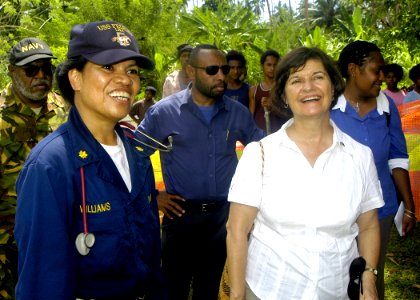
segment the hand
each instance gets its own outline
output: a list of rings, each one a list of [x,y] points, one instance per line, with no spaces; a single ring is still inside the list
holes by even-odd
[[[404,214],[403,216],[402,227],[402,236],[404,236],[412,234],[415,226],[416,221],[414,217],[408,217],[408,216]]]
[[[376,288],[376,277],[372,272],[366,271],[362,274],[362,276],[363,294],[360,294],[360,295],[359,299],[364,300],[379,300]]]
[[[265,109],[265,107],[269,109],[271,108],[271,106],[270,99],[267,97],[262,97],[261,100],[261,104]]]
[[[169,219],[173,219],[175,216],[180,217],[185,213],[185,210],[178,204],[181,202],[185,202],[185,199],[178,195],[170,194],[168,194],[168,193],[164,191],[159,193],[157,197],[157,201],[159,210],[163,212],[165,216],[169,218]]]

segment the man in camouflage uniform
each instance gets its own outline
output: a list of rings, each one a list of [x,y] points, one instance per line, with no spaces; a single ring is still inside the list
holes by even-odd
[[[66,115],[63,99],[51,91],[52,86],[53,70],[50,60],[54,58],[48,44],[36,38],[24,38],[10,50],[8,73],[13,81],[0,93],[0,154],[1,158],[0,177],[0,258],[4,255],[6,262],[0,259],[0,292],[12,293],[16,281],[17,251],[13,236],[13,232],[16,201],[15,182],[18,174],[22,167],[24,162],[30,151],[38,142],[65,121]]]

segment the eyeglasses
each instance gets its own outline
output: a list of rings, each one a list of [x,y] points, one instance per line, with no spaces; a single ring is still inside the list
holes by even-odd
[[[192,67],[196,68],[205,70],[206,74],[210,75],[211,76],[216,75],[219,71],[219,69],[221,69],[223,74],[226,75],[228,74],[230,70],[230,66],[228,65],[216,66],[218,65],[213,65],[211,66],[203,67],[195,66]]]
[[[366,261],[363,257],[359,257],[355,259],[354,259],[351,264],[349,270],[350,279],[347,291],[348,295],[351,300],[358,300],[359,298],[359,293],[363,294],[362,279],[362,275],[365,270],[366,265]]]
[[[28,77],[32,77],[36,76],[39,72],[41,70],[46,75],[52,75],[53,71],[53,67],[51,63],[45,63],[47,64],[37,65],[30,65],[21,67],[24,71],[26,76]]]

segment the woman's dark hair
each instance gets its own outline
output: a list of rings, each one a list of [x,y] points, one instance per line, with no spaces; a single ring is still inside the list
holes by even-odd
[[[403,73],[403,69],[399,64],[393,63],[392,64],[388,64],[384,65],[382,69],[384,76],[385,76],[389,73],[393,73],[396,77],[397,82],[401,81],[403,77],[404,71]]]
[[[363,66],[368,59],[371,52],[379,52],[380,54],[380,50],[375,44],[365,41],[359,40],[350,43],[344,47],[340,54],[338,61],[338,66],[341,73],[342,77],[348,79],[349,77],[348,70],[348,66],[351,62],[359,66]]]
[[[313,59],[321,61],[332,83],[334,91],[332,105],[331,107],[335,105],[338,97],[344,90],[345,85],[343,80],[332,59],[320,49],[316,48],[299,47],[291,51],[281,59],[276,68],[275,75],[275,83],[271,95],[273,104],[274,104],[281,108],[287,106],[285,100],[285,89],[286,83],[291,74],[304,68],[308,60]]]
[[[414,82],[412,83],[416,83],[417,79],[420,78],[420,64],[418,64],[416,65],[410,69],[409,74],[409,78]]]
[[[72,69],[76,69],[80,71],[82,70],[88,61],[88,60],[82,57],[83,56],[78,56],[78,57],[70,59],[60,64],[57,68],[55,72],[55,78],[59,89],[62,95],[67,102],[73,106],[74,104],[74,91],[70,83],[68,76],[68,72]]]

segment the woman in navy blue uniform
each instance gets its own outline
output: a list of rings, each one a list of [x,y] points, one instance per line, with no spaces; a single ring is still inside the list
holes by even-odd
[[[139,68],[151,69],[155,66],[150,59],[140,53],[135,37],[123,24],[111,21],[101,21],[76,26],[72,28],[66,61],[57,70],[57,81],[62,94],[72,106],[67,122],[37,145],[30,154],[17,180],[17,191],[18,195],[15,234],[19,251],[19,276],[16,291],[16,299],[128,299],[163,299],[163,290],[160,284],[160,231],[153,172],[149,158],[142,154],[142,150],[117,123],[126,115],[140,87]]]

